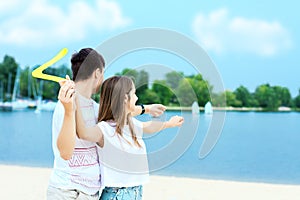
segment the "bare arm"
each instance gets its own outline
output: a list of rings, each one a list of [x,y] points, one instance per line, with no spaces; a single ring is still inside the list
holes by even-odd
[[[149,105],[144,105],[145,111],[146,114],[150,114],[155,117],[162,115],[166,109],[166,107],[164,105],[160,104],[151,104]],[[132,116],[136,116],[141,114],[142,113],[142,109],[141,105],[137,105],[136,107],[135,105],[135,110],[132,114]]]
[[[176,126],[180,126],[182,125],[184,121],[183,117],[177,116],[173,116],[171,119],[165,122],[155,121],[142,122],[143,126],[143,132],[146,133],[153,133],[158,132],[162,130],[167,128],[171,128]]]
[[[67,77],[67,81],[60,82],[61,86],[58,97],[59,101],[60,100],[64,107],[65,112],[64,113],[64,118],[61,130],[60,131],[57,140],[57,146],[60,153],[60,155],[64,160],[68,160],[72,157],[75,145],[76,132],[75,117],[75,109],[73,99],[74,99],[74,95],[73,95],[75,91],[74,88],[75,86],[73,82]]]
[[[91,127],[86,127],[83,117],[81,109],[80,108],[79,101],[76,97],[76,107],[77,105],[76,114],[76,127],[77,133],[79,138],[89,141],[93,142],[97,142],[100,146],[103,146],[103,135],[101,129],[96,125],[95,125]]]

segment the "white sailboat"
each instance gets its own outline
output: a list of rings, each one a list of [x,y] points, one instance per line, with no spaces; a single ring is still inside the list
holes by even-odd
[[[1,110],[6,111],[12,111],[23,110],[27,108],[27,103],[25,100],[19,99],[17,97],[17,93],[19,92],[20,88],[19,89],[20,83],[20,69],[18,66],[17,70],[17,74],[16,74],[14,86],[13,91],[11,98],[11,101],[6,101],[8,102],[1,103]],[[9,74],[8,79],[8,88],[7,93],[9,96],[7,97],[10,97],[10,94],[11,74]],[[3,86],[1,86],[1,94],[3,94]]]
[[[192,108],[192,114],[199,114],[199,106],[196,100],[194,103],[193,101]]]
[[[32,75],[30,68],[28,68],[28,75],[27,80],[28,78],[27,91],[27,97],[28,95],[27,103],[27,107],[30,109],[35,109],[37,105],[37,102],[35,92],[34,85],[32,80],[32,76],[31,73]],[[33,95],[34,99],[31,98],[32,94],[33,92]]]
[[[18,66],[17,72],[17,76],[16,74],[15,80],[13,92],[11,104],[12,108],[12,110],[22,110],[26,109],[28,105],[26,100],[21,99],[17,99],[17,95],[20,91],[20,69]]]
[[[54,110],[57,103],[57,102],[52,101],[48,101],[42,100],[42,96],[43,80],[40,80],[39,88],[36,93],[38,94],[37,97],[37,103],[35,113],[40,113],[42,111],[52,111]]]
[[[211,102],[207,102],[205,105],[204,109],[205,113],[206,114],[210,115],[213,114],[213,110]]]

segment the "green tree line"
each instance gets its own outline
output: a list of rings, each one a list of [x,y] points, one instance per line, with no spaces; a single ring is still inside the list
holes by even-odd
[[[143,103],[147,104],[154,103],[161,103],[167,106],[190,106],[194,101],[198,102],[199,106],[204,107],[209,100],[215,106],[223,107],[228,106],[240,108],[242,107],[251,108],[261,108],[267,111],[276,111],[280,106],[293,108],[298,111],[300,107],[300,89],[298,95],[293,99],[288,88],[279,86],[272,86],[269,84],[263,84],[258,86],[252,94],[246,87],[242,86],[239,87],[233,91],[226,90],[224,93],[217,93],[213,92],[213,86],[208,81],[204,80],[201,74],[187,76],[180,72],[173,72],[166,74],[165,79],[163,80],[155,80],[150,87],[148,74],[144,71],[138,71],[127,69],[125,69],[117,75],[125,75],[133,77],[134,80],[137,87],[137,95],[139,98],[138,103]],[[143,85],[143,88],[138,86]]]
[[[263,84],[258,86],[252,94],[244,85],[239,87],[233,91],[226,90],[225,92],[219,93],[213,92],[213,87],[208,81],[204,80],[201,74],[192,75],[188,76],[181,72],[171,72],[165,75],[164,80],[156,80],[149,84],[149,75],[145,70],[139,71],[129,69],[125,69],[116,75],[124,75],[132,77],[136,86],[138,99],[138,103],[148,104],[155,103],[161,103],[167,106],[190,106],[195,100],[202,108],[209,100],[215,106],[219,106],[246,107],[250,108],[257,107],[271,111],[276,110],[281,106],[290,107],[300,111],[300,89],[298,95],[293,99],[288,88],[279,86],[272,86],[269,84]],[[0,65],[0,97],[2,101],[11,101],[14,84],[18,70],[20,70],[20,77],[18,98],[35,98],[40,95],[44,99],[56,100],[59,88],[57,83],[50,81],[36,79],[31,76],[31,72],[39,66],[20,68],[13,57],[6,55]],[[71,76],[71,71],[69,67],[65,65],[55,67],[47,68],[45,73],[52,74],[58,76],[63,77],[67,74]],[[100,98],[98,94],[93,97],[96,101]]]
[[[5,55],[3,60],[0,64],[0,100],[4,102],[7,101],[11,101],[16,79],[17,78],[18,70],[20,70],[19,74],[19,86],[20,87],[16,88],[17,92],[16,97],[19,98],[27,98],[34,99],[40,96],[44,99],[57,100],[57,96],[59,88],[59,84],[51,81],[37,79],[31,76],[31,72],[35,69],[41,65],[36,65],[31,67],[27,66],[23,69],[20,68],[13,57]],[[71,70],[65,64],[60,66],[46,69],[45,73],[63,77],[67,74],[71,77]]]

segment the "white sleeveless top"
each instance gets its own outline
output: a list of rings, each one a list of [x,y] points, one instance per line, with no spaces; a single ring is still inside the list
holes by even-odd
[[[98,148],[100,149],[101,177],[101,184],[103,188],[104,186],[111,187],[129,187],[138,186],[146,183],[149,179],[149,175],[147,155],[146,148],[145,144],[142,138],[143,133],[142,124],[141,122],[133,118],[133,122],[135,133],[137,136],[139,144],[143,147],[136,146],[132,140],[128,125],[125,125],[123,132],[123,137],[122,137],[115,133],[116,126],[115,123],[105,122],[103,121],[98,123],[98,127],[102,130],[104,137],[104,144],[103,148]],[[132,144],[128,144],[129,141]]]

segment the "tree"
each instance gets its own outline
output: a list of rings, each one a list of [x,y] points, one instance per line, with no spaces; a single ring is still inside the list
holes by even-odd
[[[194,76],[190,76],[190,78],[187,78],[187,79],[191,85],[196,95],[198,103],[201,106],[205,106],[206,103],[211,99],[210,95],[210,91],[212,91],[212,86],[210,86],[208,82],[204,80],[200,74],[198,74]]]
[[[265,85],[261,85],[256,88],[254,96],[258,103],[260,107],[261,107],[267,110],[277,110],[280,104],[280,102],[277,98],[277,96],[273,88],[268,84],[263,84]]]
[[[191,106],[194,101],[197,101],[197,97],[188,79],[188,78],[186,79],[182,79],[179,84],[177,89],[175,90],[175,94],[179,102],[180,106]]]
[[[140,98],[139,96],[139,101],[143,103],[144,104],[150,104],[161,103],[158,94],[153,91],[149,89],[148,89],[144,91],[143,96],[142,94]]]
[[[138,97],[142,97],[142,96],[147,94],[146,92],[148,89],[149,77],[148,73],[143,70],[142,70],[138,72],[138,74],[135,85],[136,85],[136,93]],[[142,101],[138,101],[138,103],[142,103]],[[149,92],[148,93],[149,95]]]
[[[288,88],[279,86],[274,86],[273,89],[275,93],[277,98],[279,101],[280,106],[290,106],[291,104],[292,99],[291,97],[290,90],[289,92]]]
[[[212,93],[211,97],[212,105],[219,107],[225,107],[226,105],[226,93],[224,92],[220,93],[222,92],[218,93]]]
[[[159,102],[163,104],[164,105],[169,105],[171,101],[171,99],[173,95],[173,93],[167,85],[165,80],[155,80],[152,86],[152,91],[158,96],[159,100]]]
[[[133,80],[135,83],[136,90],[136,94],[139,98],[137,103],[146,103],[142,101],[142,99],[146,99],[142,96],[146,95],[146,90],[148,90],[149,76],[147,72],[143,70],[139,71],[138,71],[131,69],[126,68],[120,73],[115,74],[118,75],[124,75],[133,78]],[[148,93],[149,95],[149,92]]]
[[[126,68],[124,69],[123,69],[121,73],[116,73],[116,75],[124,75],[130,77],[134,79],[135,82],[138,76],[138,72],[136,70],[128,69],[130,68]]]
[[[173,72],[168,73],[165,75],[166,79],[166,82],[169,87],[174,90],[177,88],[178,88],[180,82],[184,77],[183,73],[181,72],[171,71]]]
[[[241,101],[237,100],[236,97],[236,95],[232,92],[227,90],[225,91],[226,99],[226,104],[227,106],[240,107],[242,105]]]
[[[10,56],[6,55],[5,55],[2,63],[0,63],[0,81],[2,82],[5,96],[4,97],[4,101],[11,100],[14,84],[13,84],[16,77],[17,69],[19,67],[14,58]]]
[[[295,107],[300,108],[300,88],[299,90],[299,94],[295,97],[294,102]]]
[[[253,107],[257,106],[257,104],[253,96],[248,90],[246,87],[242,86],[238,87],[234,92],[235,96],[236,96],[236,100],[240,101],[241,102],[241,106],[244,107]]]

